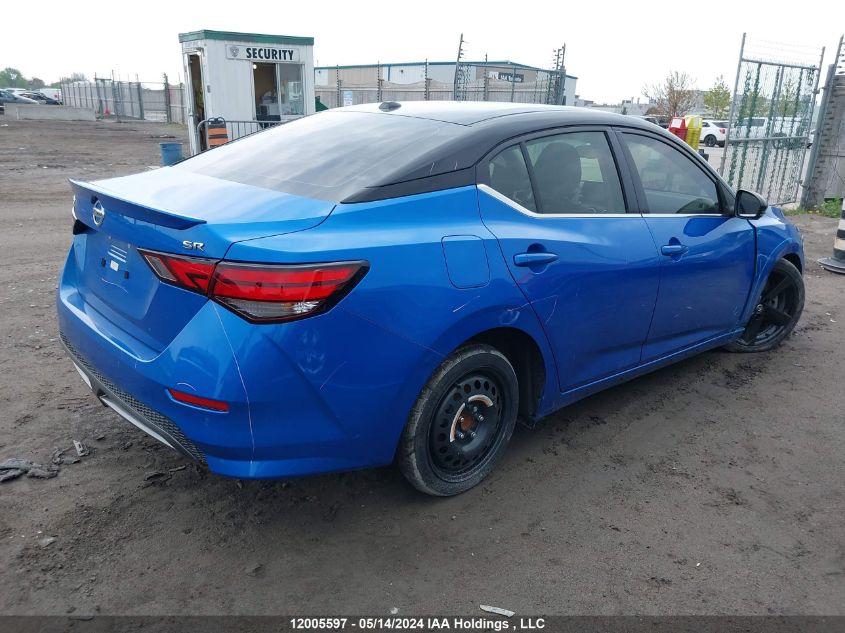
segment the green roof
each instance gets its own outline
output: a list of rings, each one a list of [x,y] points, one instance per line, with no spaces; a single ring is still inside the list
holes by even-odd
[[[293,45],[314,45],[314,37],[303,37],[234,32],[207,30],[200,30],[191,32],[179,34],[179,43],[206,39],[209,40],[220,40],[246,42],[252,42],[266,44]]]

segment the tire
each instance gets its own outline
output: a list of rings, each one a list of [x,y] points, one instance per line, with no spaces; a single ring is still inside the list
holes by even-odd
[[[466,491],[478,484],[491,472],[503,454],[514,430],[518,409],[518,381],[512,365],[502,353],[489,345],[473,344],[458,349],[443,361],[422,390],[412,410],[400,440],[397,459],[401,472],[414,487],[427,494],[437,496],[452,496]]]
[[[708,147],[713,147],[715,146],[717,141],[715,136],[711,134],[712,135],[707,135],[704,140],[705,145]]]
[[[778,346],[792,331],[799,320],[804,306],[805,294],[804,282],[800,272],[794,265],[785,259],[781,259],[774,265],[754,312],[742,336],[724,347],[729,351],[744,353],[768,351]]]

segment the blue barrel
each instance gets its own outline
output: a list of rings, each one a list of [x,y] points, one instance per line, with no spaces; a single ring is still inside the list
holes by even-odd
[[[182,143],[159,143],[161,158],[161,166],[171,166],[183,159],[182,152]]]

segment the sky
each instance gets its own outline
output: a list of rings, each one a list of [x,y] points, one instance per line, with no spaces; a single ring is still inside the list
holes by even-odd
[[[805,0],[798,4],[794,0],[742,1],[720,4],[545,0],[497,1],[359,1],[315,0],[300,2],[233,3],[214,0],[187,2],[154,0],[138,3],[81,0],[8,3],[2,10],[4,28],[0,37],[0,68],[11,66],[49,82],[76,72],[160,82],[163,72],[174,82],[183,74],[178,33],[206,29],[314,37],[317,65],[454,60],[461,32],[465,38],[467,59],[507,60],[548,68],[554,49],[566,43],[566,73],[578,77],[577,92],[582,98],[615,104],[624,99],[642,99],[643,85],[657,83],[672,70],[687,72],[700,90],[710,88],[719,74],[732,86],[743,30],[752,38],[768,40],[767,52],[779,51],[778,43],[788,43],[788,58],[817,59],[823,46],[827,47],[825,66],[830,62],[845,25],[845,3],[841,0]]]

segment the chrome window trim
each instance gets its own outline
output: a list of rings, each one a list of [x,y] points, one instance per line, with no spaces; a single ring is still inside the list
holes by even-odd
[[[685,217],[721,217],[728,218],[735,217],[732,213],[694,213],[690,214],[670,213],[643,213],[644,217],[670,218]]]
[[[542,219],[543,218],[622,218],[631,217],[642,218],[641,214],[636,212],[630,213],[605,213],[583,214],[551,213],[538,213],[528,209],[487,185],[483,183],[478,183],[477,188],[519,212],[529,217]]]
[[[599,218],[603,217],[614,218],[632,217],[639,218],[685,218],[708,217],[722,217],[727,218],[736,217],[732,214],[724,213],[705,214],[701,213],[696,214],[646,213],[635,212],[607,214],[603,213],[587,214],[568,214],[564,213],[550,214],[538,213],[528,209],[489,186],[483,183],[478,183],[477,188],[517,211],[532,218]]]

